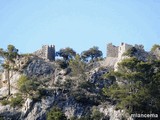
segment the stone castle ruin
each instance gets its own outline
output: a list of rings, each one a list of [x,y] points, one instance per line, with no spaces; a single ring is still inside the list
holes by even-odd
[[[112,45],[112,43],[108,43],[110,44],[107,44],[107,55],[105,56],[110,57],[118,57],[118,46]]]
[[[107,44],[107,53],[106,57],[107,56],[104,64],[106,65],[104,66],[111,66],[113,67],[118,61],[122,60],[123,53],[124,53],[133,46],[122,42],[120,45],[121,46],[116,46],[111,43]],[[54,61],[55,59],[55,46],[53,45],[43,45],[41,49],[34,52],[33,54],[47,61]]]
[[[55,46],[53,45],[48,46],[50,45],[43,45],[41,49],[34,52],[33,54],[45,60],[50,61],[54,61],[55,59]]]
[[[107,57],[121,58],[122,54],[126,52],[126,51],[132,47],[134,46],[121,42],[123,43],[119,44],[121,45],[119,46],[112,45],[112,43],[107,44]]]
[[[55,59],[55,46],[53,45],[48,46],[50,45],[43,45],[41,49],[34,52],[33,54],[39,57],[40,58],[41,58],[47,61],[54,61]],[[10,71],[8,74],[7,70],[4,70],[1,75],[0,78],[0,84],[3,86],[7,86],[8,83],[7,78],[8,80],[8,75],[9,73],[9,78],[12,78],[11,84],[12,82],[13,81],[18,80],[18,75],[20,75],[16,72],[14,71]],[[15,60],[15,64],[17,65],[14,65],[15,68],[20,69],[24,67],[25,65],[29,60],[29,58],[27,57],[21,56],[23,57],[18,56]]]
[[[111,43],[107,44],[107,58],[112,58],[119,59],[121,58],[123,53],[127,51],[127,50],[132,47],[134,46],[125,43],[121,43],[120,46],[116,46]],[[55,59],[55,46],[53,45],[48,46],[50,45],[43,45],[41,49],[34,52],[33,54],[45,60],[50,61],[54,61]]]
[[[122,59],[122,57],[123,53],[127,52],[129,49],[133,47],[133,46],[125,43],[121,43],[121,44],[118,48],[118,59]]]
[[[115,71],[118,69],[118,63],[122,61],[124,59],[129,58],[129,56],[123,54],[126,53],[130,48],[134,48],[131,50],[135,50],[134,57],[135,57],[139,60],[143,61],[147,61],[153,59],[159,59],[160,57],[160,48],[158,48],[154,51],[152,52],[148,52],[144,50],[144,46],[143,45],[139,45],[135,44],[134,46],[124,43],[121,43],[120,46],[115,46],[111,44],[113,43],[109,43],[108,45],[107,43],[107,56],[105,61],[105,65],[108,66],[113,67]]]
[[[112,43],[107,44],[107,55],[105,56],[107,56],[105,61],[105,65],[107,66],[114,67],[116,70],[117,64],[117,63],[123,59],[123,53],[124,53],[129,49],[134,46],[121,42],[123,43],[119,44],[121,45],[119,46],[112,45]]]

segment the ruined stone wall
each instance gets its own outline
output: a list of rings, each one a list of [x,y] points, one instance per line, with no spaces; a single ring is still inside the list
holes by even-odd
[[[55,46],[53,45],[49,46],[47,45],[43,45],[41,49],[36,51],[37,52],[34,52],[35,55],[45,60],[54,61],[55,59]]]
[[[129,49],[134,46],[125,43],[121,43],[120,46],[115,46],[111,44],[113,43],[109,43],[108,45],[107,43],[107,56],[105,61],[105,65],[110,66],[115,68],[113,69],[117,70],[118,65],[116,64],[119,62],[126,58],[127,58],[127,56],[123,56],[123,52],[124,53]],[[140,47],[141,49],[141,46]]]
[[[133,47],[133,46],[122,42],[120,46],[118,48],[118,59],[121,59],[123,55],[123,53],[124,53],[129,49],[132,47]]]
[[[115,46],[111,44],[113,43],[109,43],[108,45],[107,43],[107,55],[105,56],[110,57],[118,57],[118,46]]]
[[[108,45],[107,43],[107,57],[110,57],[121,58],[121,57],[123,54],[125,52],[132,47],[134,46],[125,43],[121,43],[120,46],[115,46],[111,44],[113,43],[109,43]]]

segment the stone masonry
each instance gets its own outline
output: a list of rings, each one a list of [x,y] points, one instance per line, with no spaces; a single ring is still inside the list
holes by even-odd
[[[133,47],[133,46],[122,42],[120,46],[118,48],[118,59],[121,59],[123,54],[124,53],[128,50]]]
[[[123,56],[123,52],[124,53],[130,48],[134,46],[125,43],[121,43],[120,46],[115,46],[111,44],[113,43],[109,43],[108,45],[107,43],[107,56],[105,61],[105,65],[111,67],[113,67],[116,71],[118,66],[117,65],[118,61],[119,62],[127,56]]]
[[[133,47],[133,46],[122,42],[120,45],[121,46],[116,46],[112,45],[112,43],[107,44],[107,57],[121,58],[123,53],[127,51],[129,48]]]
[[[55,59],[55,46],[54,45],[48,46],[50,45],[43,45],[41,49],[34,52],[33,54],[45,60],[50,61],[54,61]]]
[[[118,57],[118,46],[115,46],[111,44],[113,43],[109,43],[108,45],[107,43],[107,57]]]

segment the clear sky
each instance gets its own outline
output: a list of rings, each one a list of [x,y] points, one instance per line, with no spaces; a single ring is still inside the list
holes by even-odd
[[[160,44],[160,0],[0,0],[0,48],[6,49],[8,44],[12,44],[19,49],[20,53],[32,52],[38,49],[43,45],[48,44],[54,44],[57,51],[61,48],[70,47],[79,53],[84,50],[86,50],[93,46],[97,46],[103,51],[104,57],[106,54],[106,44],[111,42],[116,45],[119,45],[122,41],[131,44],[143,44],[146,50],[150,50],[153,44]]]

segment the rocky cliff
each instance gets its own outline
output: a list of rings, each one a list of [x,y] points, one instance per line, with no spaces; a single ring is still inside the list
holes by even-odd
[[[132,119],[126,110],[116,108],[115,101],[111,99],[103,94],[103,87],[109,87],[115,82],[119,84],[120,81],[112,76],[109,78],[104,77],[107,73],[111,73],[116,69],[118,69],[118,63],[127,58],[134,57],[141,61],[151,61],[155,59],[159,59],[159,51],[158,47],[155,51],[150,52],[146,52],[141,46],[134,46],[124,52],[120,58],[109,57],[103,61],[97,61],[85,63],[82,64],[81,61],[78,61],[78,67],[74,66],[74,64],[67,63],[69,67],[63,68],[60,67],[60,63],[56,61],[52,62],[46,61],[40,58],[33,56],[25,57],[23,56],[18,59],[15,64],[18,69],[17,71],[12,70],[9,75],[10,79],[11,95],[9,96],[7,95],[8,87],[6,79],[6,74],[5,70],[1,71],[0,78],[0,119],[9,120],[47,120],[47,114],[51,108],[56,107],[60,108],[65,115],[69,119],[75,120],[82,119],[92,119],[115,120],[130,120]],[[122,81],[125,82],[125,80]]]
[[[47,62],[42,59],[31,56],[22,68],[20,66],[18,71],[13,71],[12,73],[13,75],[10,80],[11,82],[11,96],[7,96],[7,84],[3,83],[0,89],[0,97],[1,101],[0,106],[0,118],[6,120],[45,120],[47,113],[52,107],[56,106],[60,108],[68,119],[72,118],[77,119],[88,115],[93,116],[93,111],[97,110],[102,114],[101,119],[119,120],[123,118],[131,119],[127,113],[123,110],[116,110],[115,105],[108,100],[104,95],[103,97],[102,91],[103,87],[111,85],[113,81],[108,79],[104,79],[102,76],[109,71],[108,70],[107,67],[103,67],[99,62],[93,64],[87,65],[89,67],[85,73],[86,76],[81,75],[77,76],[72,75],[71,71],[67,69],[63,69],[58,66],[56,62]],[[19,79],[23,76],[27,76],[28,80],[22,88],[19,87]],[[3,77],[1,77],[1,81],[3,81]],[[17,100],[18,103],[14,102]],[[21,98],[20,100],[17,98]]]

